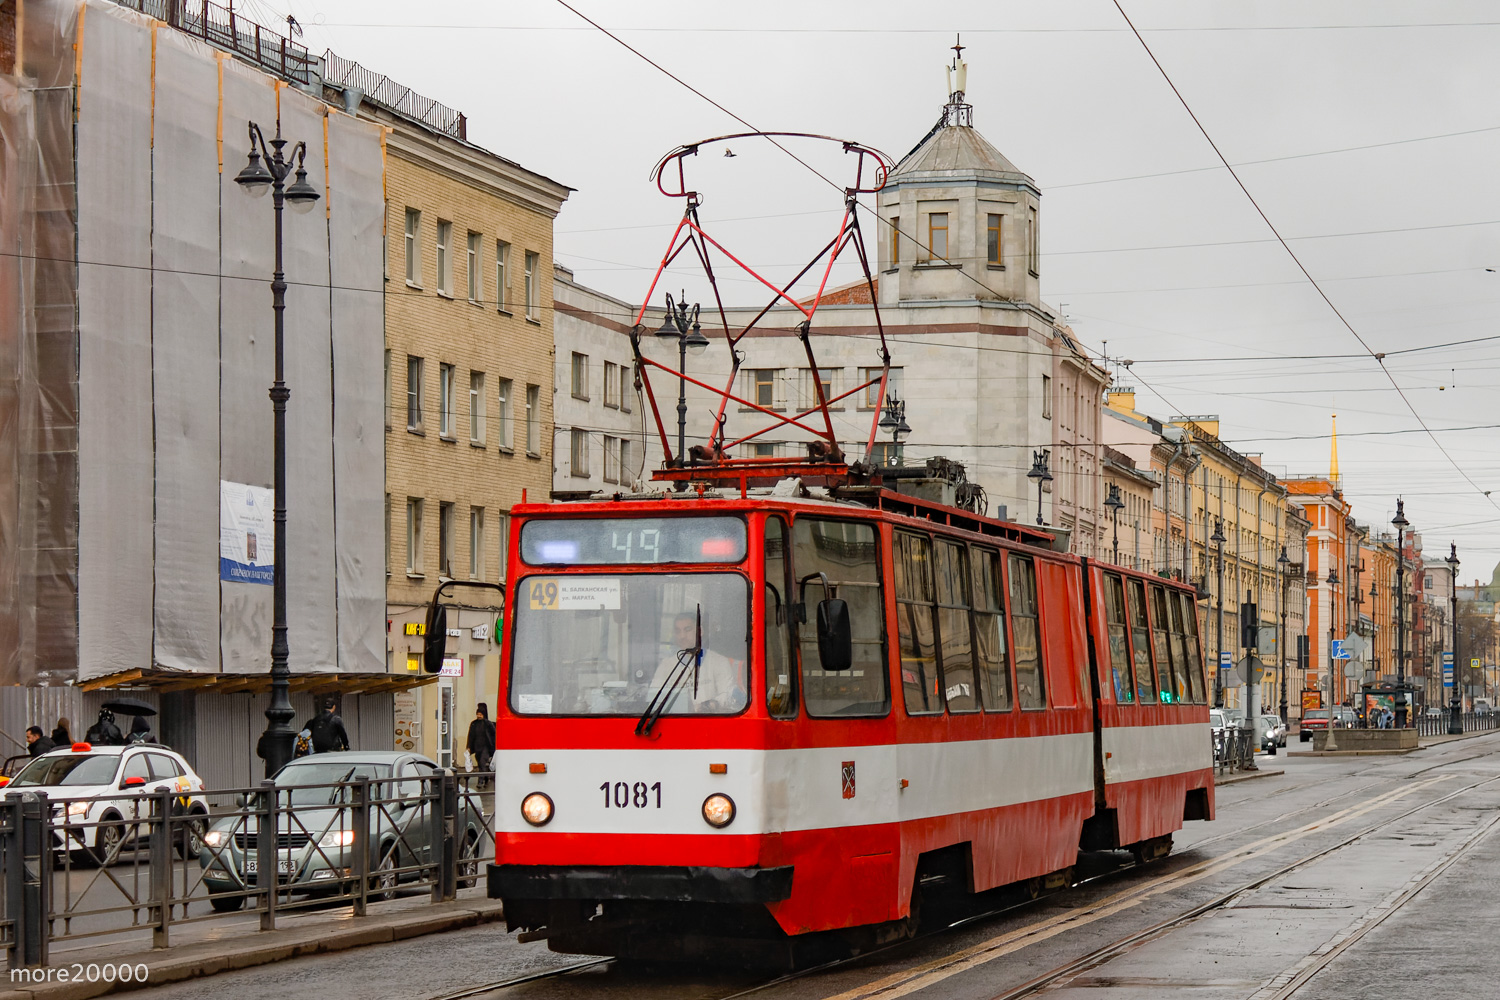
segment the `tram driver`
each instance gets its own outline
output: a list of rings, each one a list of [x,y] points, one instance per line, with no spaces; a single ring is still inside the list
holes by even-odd
[[[745,708],[744,666],[705,646],[701,652],[695,698],[691,660],[666,710],[670,713],[735,713]],[[695,612],[683,612],[674,617],[672,647],[655,672],[650,689],[653,693],[666,685],[684,657],[697,645],[697,616]]]

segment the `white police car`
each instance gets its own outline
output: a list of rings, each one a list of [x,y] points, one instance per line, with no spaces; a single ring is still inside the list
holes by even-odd
[[[72,850],[79,859],[111,865],[126,846],[143,844],[149,837],[153,825],[137,821],[150,817],[154,801],[146,793],[172,791],[170,814],[190,816],[181,826],[174,824],[173,836],[178,852],[189,859],[198,856],[208,824],[208,803],[202,794],[203,782],[179,753],[158,745],[94,746],[83,741],[36,756],[0,788],[0,796],[11,797],[31,792],[45,792],[52,805],[54,845],[59,850]]]

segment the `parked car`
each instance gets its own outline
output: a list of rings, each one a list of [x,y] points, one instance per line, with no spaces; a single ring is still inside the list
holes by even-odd
[[[1299,725],[1299,738],[1301,742],[1307,742],[1311,740],[1315,731],[1328,731],[1331,715],[1330,709],[1309,709],[1304,712]]]
[[[181,755],[161,745],[98,746],[81,741],[34,758],[5,783],[1,796],[44,791],[51,800],[59,800],[53,808],[55,849],[72,851],[78,861],[111,865],[128,846],[140,846],[149,840],[152,824],[131,822],[148,816],[153,801],[143,793],[173,790],[173,811],[195,818],[186,822],[186,836],[174,837],[178,852],[189,859],[198,856],[207,826],[208,806],[202,792],[203,782]]]
[[[1257,748],[1268,751],[1286,746],[1286,728],[1279,716],[1272,714],[1264,714],[1258,717],[1257,734]]]
[[[1473,711],[1476,716],[1487,716],[1493,713],[1494,709],[1491,703],[1488,699],[1480,697],[1473,698]]]
[[[1352,708],[1346,707],[1339,707],[1334,709],[1336,723],[1339,728],[1359,728],[1360,724],[1359,718],[1357,714]]]
[[[1444,714],[1442,709],[1435,706],[1428,706],[1423,713],[1424,717],[1429,718],[1439,718]]]
[[[441,857],[441,844],[432,839],[433,780],[440,771],[427,757],[407,752],[344,751],[315,754],[291,761],[272,777],[278,788],[277,845],[277,878],[293,892],[351,891],[357,846],[351,782],[371,778],[367,849],[370,899],[392,898],[403,876],[400,868],[433,863]],[[212,908],[221,911],[240,910],[246,897],[239,894],[258,884],[259,819],[254,809],[261,804],[251,799],[240,813],[219,818],[203,837],[206,848],[199,857]],[[485,827],[482,817],[467,796],[461,796],[455,830],[460,886],[472,885],[477,880]]]

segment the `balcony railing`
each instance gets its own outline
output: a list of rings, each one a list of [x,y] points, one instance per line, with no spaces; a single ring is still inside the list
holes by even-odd
[[[153,17],[183,32],[203,39],[214,46],[234,52],[251,62],[286,79],[308,85],[313,80],[315,59],[305,47],[279,32],[256,23],[230,8],[203,0],[113,0],[119,5]]]

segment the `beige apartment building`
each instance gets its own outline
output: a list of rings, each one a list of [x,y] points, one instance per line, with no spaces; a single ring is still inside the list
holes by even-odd
[[[389,670],[417,673],[425,638],[419,633],[435,589],[446,580],[500,583],[504,579],[510,508],[524,498],[547,500],[553,477],[553,222],[572,189],[459,139],[375,111],[386,123],[386,263],[385,331],[386,543]],[[479,702],[494,706],[498,680],[497,591],[450,587],[446,666],[438,683],[396,697],[397,744],[423,751],[441,764],[463,767],[466,730]]]

